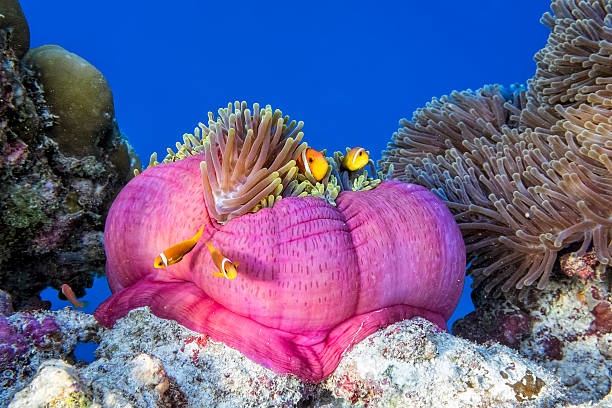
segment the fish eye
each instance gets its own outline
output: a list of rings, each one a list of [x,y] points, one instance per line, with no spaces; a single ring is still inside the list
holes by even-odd
[[[313,162],[313,158],[309,158],[309,162],[312,163]]]
[[[362,155],[363,151],[361,151],[357,154],[360,156]]]

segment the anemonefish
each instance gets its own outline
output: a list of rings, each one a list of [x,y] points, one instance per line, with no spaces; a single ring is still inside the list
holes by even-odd
[[[351,171],[359,170],[369,163],[369,156],[368,152],[364,149],[360,147],[355,147],[348,152],[345,156],[342,163],[342,167]]]
[[[193,249],[202,235],[204,226],[204,224],[193,238],[183,241],[172,246],[162,252],[154,259],[154,268],[163,268],[181,261],[185,255]]]
[[[62,293],[70,302],[74,307],[79,308],[83,308],[87,306],[87,302],[77,301],[74,293],[71,287],[67,284],[62,284],[60,288]]]
[[[206,244],[209,249],[213,262],[218,270],[213,272],[215,276],[220,277],[225,277],[230,280],[236,279],[237,274],[237,268],[240,263],[230,261],[227,257],[223,256],[219,250],[213,248],[212,243],[206,241],[205,245]]]
[[[324,178],[327,172],[328,168],[328,163],[325,157],[322,153],[311,148],[306,148],[298,158],[297,162],[299,170],[304,174],[311,174],[317,182]]]

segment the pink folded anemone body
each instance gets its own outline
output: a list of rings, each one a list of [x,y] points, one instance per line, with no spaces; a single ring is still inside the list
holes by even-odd
[[[465,267],[465,248],[460,232],[451,214],[439,198],[423,187],[399,182],[384,182],[372,190],[340,193],[335,207],[316,197],[284,198],[270,208],[241,216],[222,226],[208,216],[203,196],[200,168],[201,156],[193,156],[179,161],[150,168],[132,180],[121,192],[112,206],[106,222],[105,237],[108,279],[113,294],[94,314],[102,324],[109,327],[132,309],[147,305],[156,316],[175,320],[184,326],[237,349],[254,361],[279,373],[291,373],[308,382],[319,382],[332,373],[344,353],[357,343],[380,328],[400,320],[420,315],[446,330],[445,323],[455,309],[463,288]],[[194,236],[203,223],[205,232],[197,245],[181,262],[164,269],[153,269],[153,260],[161,251],[178,242]],[[237,279],[217,278],[206,240],[231,260],[239,263]]]

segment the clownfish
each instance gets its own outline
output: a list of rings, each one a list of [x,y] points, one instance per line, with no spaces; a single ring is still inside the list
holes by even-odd
[[[181,261],[185,255],[193,249],[202,235],[204,226],[204,224],[193,238],[183,241],[172,246],[162,252],[154,259],[154,268],[163,268]]]
[[[213,248],[212,243],[206,242],[205,244],[209,249],[213,262],[218,270],[213,272],[216,277],[224,277],[230,280],[236,279],[237,274],[237,268],[240,263],[230,261],[227,257],[223,256],[219,250]]]
[[[355,147],[348,152],[344,157],[342,164],[342,167],[352,171],[358,170],[364,167],[369,161],[369,156],[368,152],[364,149],[360,147]]]
[[[76,298],[75,294],[72,289],[68,284],[62,284],[60,288],[62,293],[73,306],[77,308],[83,308],[87,306],[87,302],[77,301]]]
[[[325,177],[328,169],[328,163],[325,157],[322,153],[311,148],[306,148],[298,158],[297,163],[299,170],[304,174],[311,174],[317,182],[321,180]]]

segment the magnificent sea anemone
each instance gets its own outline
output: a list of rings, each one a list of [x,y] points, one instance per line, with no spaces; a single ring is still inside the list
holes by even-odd
[[[105,227],[108,281],[114,294],[98,308],[94,316],[108,327],[134,307],[148,306],[159,317],[168,318],[238,349],[253,360],[280,373],[291,373],[306,381],[317,382],[331,374],[346,351],[379,328],[403,319],[421,315],[444,329],[464,287],[465,249],[461,234],[449,210],[439,198],[425,188],[401,182],[373,179],[365,170],[351,171],[341,169],[342,154],[336,152],[321,183],[297,171],[296,160],[304,149],[302,125],[269,108],[248,110],[245,102],[219,110],[217,121],[210,113],[208,127],[202,124],[159,164],[153,155],[150,167],[128,183],[112,205]],[[194,235],[204,225],[202,239],[183,261],[164,269],[154,269],[152,260],[165,248]],[[215,267],[205,241],[239,264],[237,279],[231,280],[214,276]]]
[[[598,272],[601,276],[612,261],[612,77],[612,3],[601,0],[554,0],[551,5],[554,15],[546,12],[541,21],[552,30],[547,45],[535,55],[537,69],[526,90],[519,86],[508,89],[495,85],[472,91],[456,92],[431,101],[426,107],[415,112],[412,121],[403,120],[378,165],[395,179],[420,184],[437,193],[451,209],[463,233],[469,258],[473,261],[471,271],[475,284],[491,294],[526,288],[537,282],[537,288],[544,288],[552,273],[560,252],[573,252],[576,257],[590,252],[599,261]]]

